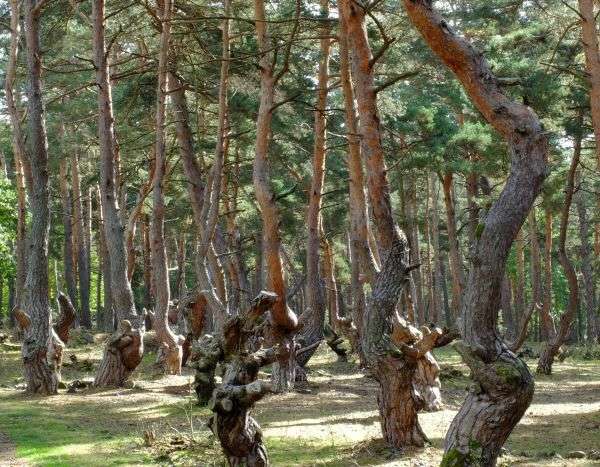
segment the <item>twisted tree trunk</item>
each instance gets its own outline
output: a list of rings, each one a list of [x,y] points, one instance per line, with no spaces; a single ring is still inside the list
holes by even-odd
[[[258,424],[249,414],[254,404],[267,394],[273,392],[272,386],[267,382],[257,380],[258,372],[260,368],[276,361],[282,352],[286,352],[285,346],[276,345],[271,348],[252,351],[247,339],[254,333],[257,322],[277,301],[276,295],[262,291],[253,301],[248,310],[228,319],[223,328],[223,332],[213,339],[212,346],[213,362],[221,361],[226,363],[224,375],[221,383],[214,391],[208,405],[213,414],[209,421],[208,426],[218,438],[230,466],[262,467],[268,465],[268,458],[266,448],[262,440],[262,432]]]
[[[417,413],[423,406],[423,401],[414,389],[414,385],[418,363],[435,345],[442,332],[425,328],[421,333],[404,321],[396,312],[396,306],[403,288],[408,282],[412,268],[408,264],[407,239],[397,226],[392,216],[391,201],[381,137],[373,77],[372,56],[365,26],[365,10],[357,3],[347,0],[340,0],[338,4],[340,15],[345,26],[345,33],[352,59],[352,68],[360,117],[360,133],[362,144],[362,152],[367,168],[369,195],[374,217],[379,250],[382,260],[381,271],[375,274],[372,290],[371,302],[367,308],[360,342],[369,369],[379,383],[378,403],[384,440],[393,447],[422,446],[427,440],[418,423]]]
[[[98,90],[98,131],[101,163],[100,172],[100,183],[101,201],[104,217],[104,230],[110,267],[111,300],[117,317],[121,322],[117,334],[111,337],[107,343],[103,359],[98,369],[94,385],[99,386],[122,386],[129,375],[139,363],[143,354],[143,340],[144,326],[143,319],[136,313],[132,289],[128,279],[123,226],[117,198],[117,178],[118,153],[115,134],[110,81],[105,43],[105,0],[92,0],[93,47],[94,63],[96,71],[96,82]]]
[[[404,0],[404,5],[410,19],[432,50],[457,77],[475,106],[487,120],[506,140],[511,154],[511,171],[503,190],[482,221],[483,229],[475,246],[462,308],[461,341],[457,348],[472,371],[472,376],[478,385],[473,387],[451,425],[446,437],[444,463],[456,465],[480,465],[493,466],[504,442],[531,402],[534,386],[533,379],[526,365],[507,349],[496,329],[501,285],[510,248],[538,194],[546,174],[548,148],[547,139],[537,115],[525,105],[512,101],[504,94],[483,55],[474,49],[467,40],[455,34],[428,0]]]
[[[169,326],[168,315],[170,300],[170,288],[164,228],[165,208],[163,189],[165,181],[166,163],[165,121],[166,115],[167,76],[168,56],[171,32],[171,19],[173,8],[171,0],[164,0],[160,8],[159,14],[161,29],[158,70],[155,157],[152,200],[152,219],[150,232],[152,251],[152,271],[154,275],[155,297],[156,299],[153,324],[159,343],[158,361],[164,366],[165,371],[169,374],[181,374],[183,336],[175,335]]]

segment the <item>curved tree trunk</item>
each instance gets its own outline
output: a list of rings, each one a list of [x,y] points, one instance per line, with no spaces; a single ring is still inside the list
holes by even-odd
[[[48,250],[50,220],[49,201],[49,179],[48,156],[41,78],[40,11],[43,5],[39,0],[26,0],[24,4],[25,28],[25,37],[27,50],[28,98],[28,121],[29,125],[28,144],[28,154],[32,177],[30,207],[32,215],[31,224],[28,236],[28,263],[25,287],[24,313],[27,317],[28,325],[21,326],[24,330],[22,353],[24,376],[28,392],[47,395],[56,393],[60,374],[60,358],[55,358],[59,350],[59,346],[53,347],[52,318],[49,301]]]
[[[258,319],[276,303],[277,298],[273,293],[262,292],[254,299],[250,308],[246,311],[228,319],[222,332],[214,338],[210,344],[210,356],[205,354],[204,363],[213,370],[218,361],[226,363],[222,382],[214,391],[208,405],[213,414],[208,423],[209,427],[218,438],[230,466],[265,467],[269,464],[266,448],[262,439],[262,432],[258,424],[249,414],[254,404],[267,394],[273,392],[272,386],[268,383],[257,379],[260,368],[277,360],[281,352],[287,352],[284,347],[277,345],[271,348],[258,350],[254,353],[248,341],[255,329]]]
[[[566,309],[561,317],[556,334],[546,345],[541,353],[536,371],[540,374],[550,375],[555,357],[568,335],[579,308],[579,286],[576,271],[566,251],[566,240],[571,207],[575,190],[575,181],[581,153],[582,135],[578,133],[575,137],[574,152],[567,178],[565,192],[565,200],[562,208],[558,249],[558,258],[567,279],[569,290],[569,296]],[[583,123],[583,119],[580,114],[579,121],[579,129]]]
[[[269,170],[269,149],[272,117],[275,103],[275,87],[278,81],[287,71],[287,61],[276,75],[273,65],[270,40],[268,36],[264,0],[254,0],[254,7],[256,36],[261,57],[259,62],[260,72],[260,102],[256,125],[256,140],[253,170],[253,183],[263,222],[263,237],[262,246],[267,275],[267,288],[277,294],[277,299],[271,311],[271,334],[270,339],[272,343],[280,343],[288,352],[281,352],[281,358],[273,365],[272,380],[276,391],[285,392],[291,389],[295,380],[295,349],[294,336],[298,322],[296,315],[286,304],[286,291],[281,254],[281,239],[279,229],[280,217],[274,194],[270,185]],[[294,29],[299,25],[297,17]],[[288,45],[288,51],[291,46],[291,41]]]
[[[298,341],[302,347],[313,346],[312,350],[304,352],[297,356],[298,365],[302,368],[306,365],[323,339],[323,330],[325,322],[325,292],[323,284],[324,279],[320,265],[320,249],[322,230],[322,220],[321,209],[323,188],[325,179],[326,146],[327,104],[329,69],[330,30],[328,21],[324,21],[320,33],[320,57],[317,80],[317,95],[314,113],[314,146],[312,164],[312,178],[309,196],[307,219],[306,276],[306,307],[300,318],[300,330],[297,336]],[[320,5],[321,9],[320,14],[327,19],[329,15],[329,0],[321,0]]]
[[[502,91],[498,82],[482,54],[474,49],[468,41],[454,33],[428,0],[404,0],[404,5],[410,19],[432,50],[459,79],[473,103],[486,119],[507,141],[511,156],[511,171],[503,190],[482,221],[483,229],[474,248],[469,277],[463,300],[461,331],[463,341],[457,346],[478,385],[472,389],[451,425],[446,437],[444,463],[460,465],[495,465],[502,445],[531,402],[534,386],[533,379],[526,365],[508,350],[498,334],[497,321],[501,285],[510,248],[538,194],[546,174],[548,147],[547,140],[537,115],[525,105],[510,100]]]
[[[54,331],[61,341],[66,345],[69,339],[69,334],[70,328],[75,321],[76,317],[76,312],[74,307],[68,297],[61,292],[58,296],[58,300],[60,312],[57,322],[54,327]]]
[[[121,386],[140,361],[143,353],[143,322],[136,312],[131,284],[128,280],[124,236],[117,196],[118,153],[115,134],[110,81],[105,43],[105,0],[92,0],[93,46],[94,63],[96,71],[96,82],[98,89],[98,131],[101,163],[100,172],[100,183],[101,201],[104,217],[104,230],[110,267],[111,298],[115,313],[120,323],[118,333],[108,341],[102,362],[97,371],[95,381],[95,386]]]
[[[411,446],[423,446],[426,439],[418,423],[417,412],[423,406],[421,397],[414,391],[414,380],[419,358],[423,358],[435,345],[442,332],[438,330],[431,331],[424,327],[423,334],[405,322],[395,311],[402,290],[408,282],[411,268],[408,264],[407,240],[396,224],[392,216],[391,201],[380,131],[372,66],[372,56],[365,26],[365,12],[359,4],[348,0],[340,0],[338,4],[341,19],[345,26],[344,32],[352,59],[352,70],[355,84],[360,120],[361,149],[367,168],[369,195],[374,217],[379,250],[382,260],[381,270],[374,277],[371,301],[367,308],[361,337],[362,347],[368,367],[379,383],[378,403],[383,434],[386,442],[396,449]]]
[[[164,0],[160,8],[159,15],[161,27],[157,88],[155,160],[154,176],[152,183],[153,190],[152,197],[152,219],[150,233],[152,252],[152,269],[154,276],[155,295],[156,299],[153,324],[159,343],[158,361],[164,366],[165,371],[169,374],[181,375],[183,336],[176,336],[169,326],[168,315],[170,300],[170,288],[164,228],[165,208],[163,189],[165,183],[166,161],[165,121],[166,117],[166,99],[168,87],[167,76],[168,56],[171,32],[171,19],[173,8],[171,0]]]

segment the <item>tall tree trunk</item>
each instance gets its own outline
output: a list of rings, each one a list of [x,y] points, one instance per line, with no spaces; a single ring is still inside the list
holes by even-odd
[[[100,329],[104,331],[108,331],[112,332],[114,329],[114,311],[112,303],[111,272],[110,261],[106,239],[104,224],[104,217],[99,186],[97,191],[98,199],[98,259],[100,263],[103,279],[103,296],[102,319],[98,324]]]
[[[28,138],[28,154],[32,177],[30,207],[32,215],[28,239],[28,265],[25,286],[24,314],[27,318],[21,325],[25,332],[22,347],[22,355],[25,381],[28,392],[47,395],[56,393],[60,374],[58,349],[53,344],[52,318],[49,301],[48,250],[50,220],[49,203],[49,183],[48,154],[41,80],[40,11],[44,3],[37,0],[24,0],[25,32],[27,55],[28,92],[27,94],[29,131]]]
[[[459,316],[460,309],[465,280],[456,223],[455,201],[453,183],[453,174],[449,172],[442,177],[442,183],[446,213],[449,250],[450,273],[452,282],[452,309],[455,319]]]
[[[79,170],[79,163],[77,153],[73,152],[71,159],[71,167],[74,222],[75,226],[74,233],[76,237],[75,245],[77,246],[77,267],[79,282],[80,324],[84,327],[91,328],[90,295],[90,287],[89,242],[86,238],[87,224],[84,213]],[[85,200],[89,199],[86,195]]]
[[[554,337],[555,333],[554,322],[551,316],[552,302],[553,275],[552,266],[553,230],[553,216],[551,208],[547,207],[545,210],[545,232],[544,255],[544,279],[542,307],[540,313],[541,336],[542,340],[546,341]]]
[[[586,62],[586,69],[590,87],[590,94],[589,98],[590,102],[592,121],[596,146],[596,162],[598,171],[600,171],[600,51],[596,21],[596,15],[594,11],[594,0],[578,0],[579,10],[579,18],[581,22],[581,30]],[[596,222],[595,227],[595,251],[596,255],[600,255],[600,222]],[[600,197],[598,203],[598,209],[600,209]]]
[[[164,0],[159,9],[159,17],[161,24],[161,32],[158,67],[156,121],[155,162],[152,199],[152,219],[150,233],[151,243],[152,271],[154,276],[155,294],[156,300],[153,323],[160,346],[159,351],[159,360],[168,374],[181,374],[183,336],[176,336],[169,326],[168,315],[170,300],[170,288],[164,228],[165,208],[163,191],[165,182],[166,162],[166,99],[168,88],[168,77],[167,72],[171,30],[171,19],[173,8],[171,0]]]
[[[416,182],[414,178],[410,177],[408,181],[408,186],[406,203],[407,207],[407,223],[410,241],[410,262],[413,264],[421,264],[421,257],[419,233],[418,218],[418,209],[416,189]],[[425,325],[425,306],[423,296],[423,282],[420,267],[411,272],[412,279],[414,300],[416,309],[416,322],[420,325]]]
[[[64,241],[63,245],[64,279],[68,295],[71,302],[77,309],[78,299],[77,285],[74,271],[74,248],[72,222],[72,213],[73,199],[68,184],[68,160],[64,158],[60,160],[59,169],[59,183],[63,216]]]
[[[118,154],[114,124],[110,81],[105,43],[105,0],[92,0],[93,46],[94,64],[96,71],[96,82],[98,90],[98,131],[101,163],[100,172],[100,183],[101,201],[104,217],[104,229],[110,267],[111,298],[115,313],[120,322],[118,334],[112,337],[107,344],[102,361],[96,374],[95,386],[121,386],[140,362],[143,354],[143,338],[144,328],[135,309],[133,294],[127,275],[127,266],[123,230],[117,197],[116,168]]]
[[[432,321],[437,324],[442,316],[446,316],[444,295],[445,293],[445,278],[443,272],[443,263],[441,253],[439,235],[439,210],[438,199],[437,178],[435,174],[431,173],[429,179],[429,185],[432,199],[431,218],[431,234],[433,254],[434,270],[434,283],[433,292],[434,298],[433,302],[434,310],[432,314]],[[452,324],[446,320],[446,326]]]
[[[447,433],[444,460],[450,464],[494,466],[503,444],[531,402],[534,386],[533,379],[526,365],[509,351],[498,334],[497,325],[500,291],[510,248],[538,194],[545,177],[548,152],[547,138],[536,114],[524,105],[511,100],[504,94],[483,55],[474,49],[468,41],[454,33],[428,0],[403,0],[410,20],[419,31],[430,48],[458,78],[475,106],[487,120],[506,140],[511,156],[511,170],[504,188],[483,221],[483,228],[474,249],[462,310],[461,336],[463,340],[457,347],[470,369],[478,387],[471,390]]]
[[[579,219],[579,229],[580,243],[579,253],[581,261],[581,270],[583,282],[583,302],[585,305],[585,313],[587,324],[587,342],[591,344],[596,344],[599,336],[599,321],[597,309],[596,286],[594,279],[592,262],[593,248],[590,242],[590,231],[588,209],[586,203],[584,191],[579,191],[574,197]],[[579,179],[577,185],[581,185],[582,181]]]
[[[338,37],[340,60],[340,76],[344,99],[344,108],[346,135],[348,146],[347,164],[349,175],[349,198],[352,283],[353,320],[357,329],[358,335],[362,335],[366,301],[363,286],[364,282],[372,282],[377,271],[375,260],[369,242],[369,233],[367,200],[365,193],[365,179],[363,171],[363,163],[361,157],[360,140],[355,106],[354,91],[351,79],[350,61],[347,28],[345,21],[341,18]],[[360,347],[360,339],[355,339],[354,349],[358,354],[362,367],[366,365],[364,355]]]
[[[352,72],[357,96],[362,154],[366,164],[370,202],[377,230],[378,245],[382,261],[381,271],[375,276],[371,301],[366,311],[361,341],[369,369],[379,383],[378,403],[384,440],[393,447],[422,446],[426,439],[418,423],[417,413],[423,402],[412,388],[419,360],[424,359],[436,342],[442,331],[437,330],[420,333],[396,314],[396,306],[400,295],[408,280],[411,269],[408,265],[407,239],[397,226],[392,215],[391,199],[381,138],[372,65],[372,56],[365,26],[365,12],[359,4],[348,0],[340,0],[338,4],[341,19],[345,24],[345,34],[352,60]]]
[[[561,316],[557,331],[554,337],[548,341],[541,353],[536,371],[540,374],[550,375],[555,357],[568,336],[579,309],[579,286],[576,271],[567,253],[566,243],[570,210],[574,196],[576,175],[581,153],[582,136],[579,132],[575,137],[574,152],[566,181],[565,200],[562,208],[560,225],[558,249],[558,257],[568,282],[569,294],[566,310]],[[580,110],[578,129],[582,127],[583,121],[582,115]]]
[[[23,305],[23,298],[26,275],[27,262],[26,251],[27,234],[26,217],[27,213],[26,198],[26,177],[30,179],[31,175],[20,114],[14,92],[19,45],[21,35],[20,8],[21,0],[10,0],[10,19],[11,37],[8,61],[6,66],[5,85],[5,100],[10,119],[12,130],[12,144],[14,159],[17,194],[17,227],[15,249],[16,276],[15,281],[15,303],[18,307]],[[27,185],[31,186],[31,179]]]
[[[325,300],[323,282],[324,277],[320,268],[320,254],[321,236],[323,231],[321,209],[323,189],[325,178],[327,123],[327,104],[329,69],[330,31],[329,21],[323,21],[320,33],[320,57],[317,78],[317,93],[314,114],[314,143],[312,163],[312,179],[309,194],[307,221],[306,272],[306,308],[300,317],[301,329],[297,337],[302,347],[312,346],[312,350],[308,350],[297,356],[297,360],[300,367],[304,367],[317,349],[318,345],[323,339],[323,332],[325,321]],[[320,0],[320,17],[329,18],[329,0]]]
[[[278,296],[271,312],[271,341],[281,343],[286,350],[273,366],[272,379],[276,391],[288,391],[292,388],[295,376],[294,336],[298,322],[296,315],[286,304],[286,289],[281,256],[281,239],[279,229],[280,219],[279,210],[270,184],[269,169],[269,149],[272,117],[275,103],[275,85],[287,70],[287,62],[276,75],[272,61],[271,45],[267,30],[264,0],[254,0],[255,26],[258,46],[261,57],[259,62],[260,72],[260,102],[256,125],[256,140],[253,170],[253,183],[263,222],[263,252],[267,275],[267,287]],[[295,29],[298,24],[296,19]]]

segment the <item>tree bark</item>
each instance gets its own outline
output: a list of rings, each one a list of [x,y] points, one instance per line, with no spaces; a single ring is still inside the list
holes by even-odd
[[[562,315],[555,336],[547,342],[541,353],[536,370],[538,374],[550,375],[555,357],[568,335],[573,322],[577,315],[579,306],[579,286],[576,271],[567,253],[566,246],[566,241],[571,207],[575,190],[575,180],[581,154],[582,136],[579,132],[575,137],[574,152],[567,177],[565,191],[565,200],[562,208],[559,234],[558,257],[568,282],[569,294],[566,310]],[[584,122],[581,113],[578,120],[579,129]]]
[[[63,254],[64,280],[68,295],[72,303],[77,307],[78,299],[78,295],[74,263],[74,248],[72,222],[72,213],[73,199],[68,184],[68,160],[64,158],[60,160],[59,169],[59,183],[61,198],[64,235]]]
[[[421,264],[421,252],[419,235],[418,216],[418,209],[416,187],[416,180],[411,176],[408,182],[408,189],[406,190],[407,224],[408,230],[410,234],[410,260],[411,264]],[[426,324],[425,319],[425,305],[423,295],[423,281],[420,267],[411,272],[412,280],[412,284],[414,284],[413,292],[416,311],[416,324],[422,325]]]
[[[544,282],[542,307],[540,312],[540,316],[542,336],[542,340],[546,341],[554,337],[555,333],[554,321],[551,316],[553,279],[552,268],[553,220],[552,208],[548,207],[545,210],[545,232],[544,255]]]
[[[64,344],[68,344],[70,328],[75,321],[76,317],[76,312],[74,307],[68,297],[64,293],[59,293],[58,299],[60,314],[54,327],[55,333]]]
[[[255,333],[255,327],[258,319],[277,302],[276,295],[262,291],[247,311],[228,319],[222,332],[212,339],[210,353],[204,354],[198,366],[198,372],[211,372],[219,361],[226,363],[224,375],[221,384],[214,391],[208,405],[213,414],[209,421],[208,426],[218,438],[230,466],[266,467],[269,463],[266,448],[262,440],[262,432],[258,424],[249,414],[254,404],[267,394],[273,392],[272,386],[268,383],[257,379],[260,368],[276,361],[282,352],[286,352],[285,347],[278,345],[270,348],[253,351],[248,342],[251,335]]]
[[[170,288],[164,228],[165,208],[163,191],[165,182],[166,162],[166,123],[166,101],[168,86],[167,68],[171,33],[171,19],[173,8],[171,0],[164,0],[159,9],[159,17],[161,25],[157,88],[155,163],[154,175],[152,183],[152,219],[150,233],[151,243],[152,271],[154,275],[155,295],[156,299],[153,324],[159,343],[158,361],[162,364],[167,374],[181,375],[183,336],[176,336],[169,326],[168,315],[170,300]]]
[[[257,42],[261,57],[259,61],[260,75],[260,102],[256,125],[256,134],[255,155],[253,169],[253,183],[263,222],[263,237],[262,246],[267,275],[267,287],[277,295],[277,299],[271,311],[271,343],[280,343],[286,350],[273,366],[272,379],[275,390],[279,392],[286,392],[292,389],[295,378],[294,336],[298,322],[296,315],[286,304],[286,287],[281,256],[281,239],[279,230],[280,218],[279,211],[274,194],[270,185],[269,170],[269,149],[272,117],[275,103],[275,87],[277,82],[286,71],[287,64],[276,74],[273,66],[270,39],[268,35],[264,0],[254,0],[255,26]],[[296,18],[295,29],[298,23]]]
[[[21,115],[18,109],[14,92],[19,45],[21,35],[20,8],[21,0],[10,0],[10,19],[11,37],[8,61],[6,66],[5,87],[5,100],[10,119],[12,130],[12,145],[14,158],[17,195],[17,227],[15,249],[16,276],[15,283],[15,306],[22,306],[27,267],[26,238],[27,234],[26,217],[27,213],[26,198],[26,178],[30,179],[27,186],[31,186],[31,176],[24,133],[21,123]]]
[[[297,338],[302,347],[313,346],[312,350],[304,352],[296,357],[300,367],[304,367],[317,349],[318,345],[323,339],[323,330],[325,322],[325,315],[326,301],[323,284],[324,276],[320,267],[320,253],[321,237],[323,233],[321,209],[323,189],[325,178],[327,123],[327,104],[329,71],[330,31],[329,23],[324,20],[320,32],[320,57],[317,78],[317,93],[314,114],[314,143],[312,163],[312,179],[309,194],[307,222],[306,269],[306,307],[299,319],[300,329]],[[329,18],[329,0],[320,0],[320,17]]]
[[[586,61],[586,68],[590,89],[590,93],[589,97],[591,110],[592,123],[596,145],[596,160],[597,168],[600,172],[600,51],[596,21],[596,15],[594,11],[594,0],[578,0],[582,39]],[[600,222],[596,222],[595,227],[595,254],[600,256]],[[598,202],[600,208],[600,199]]]
[[[111,275],[110,261],[104,226],[104,217],[99,186],[97,191],[98,199],[98,232],[99,258],[103,279],[103,300],[102,319],[98,326],[101,330],[113,332],[114,328],[114,311],[112,303],[111,278],[110,273]]]
[[[587,324],[587,342],[591,344],[597,343],[599,335],[599,321],[597,311],[596,289],[593,272],[593,248],[590,242],[590,231],[588,209],[583,191],[579,191],[574,197],[579,219],[579,230],[580,242],[579,254],[581,262],[581,269],[584,293],[582,295],[585,306],[585,313]],[[577,180],[578,187],[582,184],[582,180]]]
[[[89,241],[86,237],[86,231],[88,231],[86,224],[83,206],[83,199],[79,171],[78,153],[74,152],[71,158],[71,169],[72,183],[74,223],[75,244],[77,248],[77,269],[79,281],[80,322],[83,327],[87,328],[91,328],[90,295],[90,284]]]
[[[28,91],[27,95],[29,132],[28,137],[28,154],[32,177],[30,205],[32,217],[28,238],[28,265],[25,286],[24,308],[29,322],[27,326],[21,326],[24,330],[24,337],[22,347],[22,356],[27,392],[46,395],[55,394],[60,376],[60,358],[56,358],[60,348],[54,345],[52,326],[52,317],[49,303],[48,250],[50,218],[49,205],[49,179],[47,143],[41,77],[40,10],[43,5],[37,0],[24,0],[25,34],[27,56]]]
[[[474,249],[462,310],[461,336],[463,340],[457,347],[472,372],[472,376],[478,384],[477,389],[473,388],[453,421],[446,437],[444,462],[450,464],[494,466],[503,444],[531,402],[534,386],[533,379],[526,365],[507,349],[497,331],[497,320],[501,285],[510,248],[538,194],[546,174],[548,150],[547,139],[537,116],[531,109],[522,104],[512,101],[504,94],[483,55],[475,50],[468,41],[454,33],[428,0],[404,0],[404,5],[410,19],[431,49],[458,78],[475,106],[487,120],[506,140],[511,156],[511,170],[504,188],[483,221],[483,228]]]
[[[98,89],[98,131],[101,163],[100,172],[100,183],[101,201],[104,217],[104,231],[108,248],[108,256],[110,267],[111,298],[115,313],[120,323],[118,333],[109,340],[95,379],[95,386],[121,386],[140,361],[143,354],[143,323],[136,312],[132,289],[128,279],[123,226],[119,209],[117,194],[118,184],[116,180],[117,175],[118,153],[114,124],[110,81],[105,43],[105,0],[92,0],[93,46],[94,64],[96,71],[96,82]]]
[[[452,309],[455,320],[459,315],[465,281],[463,269],[463,264],[460,252],[460,248],[456,224],[456,218],[454,192],[453,185],[453,174],[451,172],[444,174],[442,179],[442,183],[446,213],[449,250],[449,256],[450,272],[452,283]]]
[[[377,273],[373,284],[371,302],[367,308],[361,340],[368,368],[379,383],[378,401],[383,435],[386,442],[396,449],[411,446],[422,446],[426,439],[418,423],[417,412],[422,406],[422,401],[412,387],[418,362],[433,346],[440,331],[426,329],[421,333],[406,323],[396,312],[396,306],[402,290],[407,283],[411,269],[408,265],[407,239],[397,226],[392,216],[391,201],[380,131],[372,66],[372,56],[365,26],[365,12],[359,4],[348,0],[338,1],[340,16],[345,24],[345,34],[352,60],[352,69],[360,118],[361,149],[367,168],[369,195],[377,232],[379,250],[382,260],[381,272]]]

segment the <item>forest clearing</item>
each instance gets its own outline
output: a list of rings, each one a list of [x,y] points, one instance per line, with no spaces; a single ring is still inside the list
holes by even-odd
[[[104,466],[113,465],[222,465],[218,444],[206,426],[210,411],[198,406],[192,387],[193,377],[187,370],[180,376],[166,376],[153,365],[154,353],[141,363],[133,388],[116,390],[83,390],[70,394],[65,390],[59,390],[59,395],[31,400],[15,388],[21,381],[17,350],[2,353],[0,376],[0,424],[17,442],[17,456],[31,465],[71,466],[76,465]],[[420,415],[421,425],[431,441],[430,447],[402,452],[392,450],[382,442],[377,411],[375,382],[356,370],[355,362],[339,362],[331,351],[321,348],[308,367],[311,382],[296,392],[268,397],[254,412],[263,429],[272,464],[284,466],[340,466],[363,465],[392,466],[423,466],[438,465],[443,455],[443,437],[463,398],[469,382],[468,371],[455,353],[444,350],[436,353],[442,367],[444,410]],[[541,466],[598,465],[600,461],[588,458],[595,451],[600,458],[600,366],[598,362],[575,355],[556,365],[555,375],[538,379],[536,394],[528,411],[505,445],[507,452],[499,459],[499,465]],[[77,345],[69,354],[76,355],[79,362],[91,361],[87,372],[79,366],[66,366],[63,376],[68,385],[75,379],[90,380],[101,357],[101,345]],[[152,429],[157,437],[150,447],[146,445],[143,433]],[[587,459],[568,459],[577,452],[587,453]]]
[[[0,465],[59,466],[116,465],[228,465],[232,467],[335,465],[390,465],[460,467],[511,465],[600,465],[600,44],[598,26],[600,5],[592,0],[110,0],[0,0]]]

